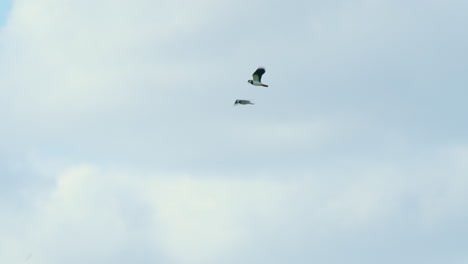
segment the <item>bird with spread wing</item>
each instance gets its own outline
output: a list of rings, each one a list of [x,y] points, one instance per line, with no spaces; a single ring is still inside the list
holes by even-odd
[[[254,78],[252,80],[248,80],[249,83],[255,86],[259,86],[268,87],[268,85],[261,83],[261,79],[263,74],[266,72],[264,68],[259,68],[253,73],[252,77]]]

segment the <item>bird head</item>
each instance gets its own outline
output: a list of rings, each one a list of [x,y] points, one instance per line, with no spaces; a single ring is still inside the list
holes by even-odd
[[[253,80],[248,80],[248,83],[253,84]]]

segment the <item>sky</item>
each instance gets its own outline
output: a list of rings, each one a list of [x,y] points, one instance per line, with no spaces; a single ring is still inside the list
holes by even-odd
[[[468,264],[468,145],[467,98],[468,42],[468,2],[459,0],[367,0],[345,1],[185,0],[176,1],[160,0],[13,0],[9,9],[6,0],[0,3],[0,118],[0,263],[69,264],[127,263],[202,264],[265,263],[390,264],[397,263]],[[251,86],[247,81],[258,66],[267,68],[262,80],[269,88]],[[235,99],[250,99],[255,105],[233,106]]]
[[[4,25],[7,20],[7,16],[11,8],[11,1],[9,0],[2,0],[0,3],[0,26],[4,26]]]

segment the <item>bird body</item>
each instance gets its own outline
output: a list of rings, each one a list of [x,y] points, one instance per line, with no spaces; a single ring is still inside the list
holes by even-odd
[[[238,104],[244,105],[248,105],[249,104],[253,105],[255,103],[253,103],[248,100],[245,100],[239,99],[235,101],[234,106]]]
[[[266,72],[264,68],[259,68],[253,73],[252,77],[254,78],[252,80],[248,80],[249,83],[255,86],[259,86],[268,87],[268,85],[261,83],[261,79],[263,74]]]

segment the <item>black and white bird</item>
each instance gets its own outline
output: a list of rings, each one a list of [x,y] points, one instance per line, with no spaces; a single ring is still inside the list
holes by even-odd
[[[254,105],[254,103],[253,103],[248,100],[243,100],[239,99],[235,101],[234,106],[238,104],[244,105],[248,105],[249,104]]]
[[[253,76],[253,80],[248,80],[249,83],[255,86],[261,86],[268,87],[268,85],[262,84],[261,81],[262,75],[266,72],[264,68],[259,68],[253,73],[252,78]]]

